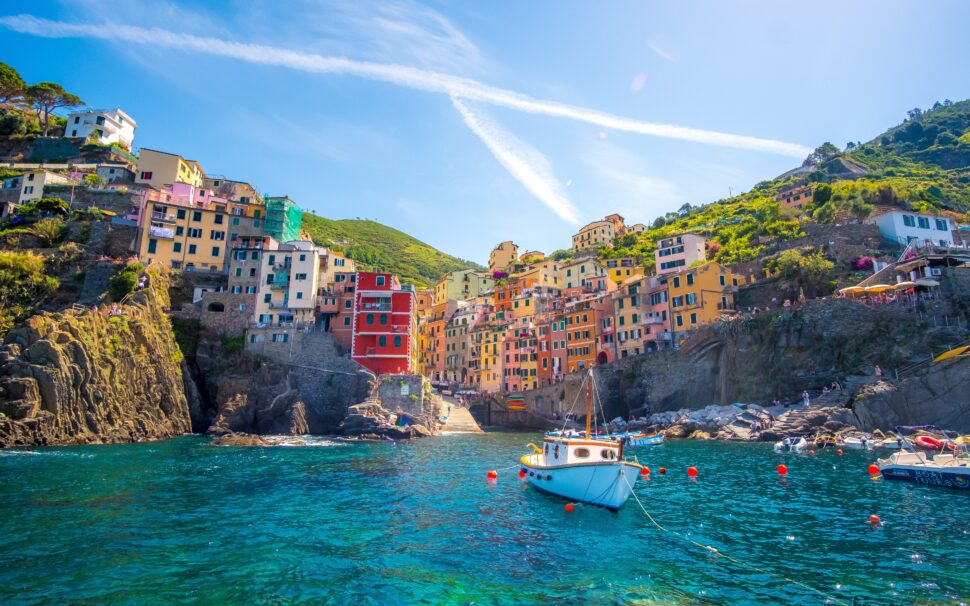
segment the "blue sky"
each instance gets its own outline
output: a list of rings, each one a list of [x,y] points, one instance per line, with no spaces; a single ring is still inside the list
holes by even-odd
[[[0,9],[0,59],[18,69],[27,81],[57,81],[95,107],[121,107],[138,121],[135,145],[179,153],[199,161],[208,173],[249,181],[267,195],[289,195],[305,208],[330,218],[370,218],[391,225],[451,254],[483,262],[494,243],[512,238],[522,247],[547,251],[567,247],[578,226],[616,210],[633,222],[646,222],[685,203],[704,203],[736,193],[799,164],[804,151],[823,142],[865,141],[901,120],[908,108],[970,97],[970,37],[965,35],[970,3],[958,1],[776,2],[463,2],[275,0],[198,2],[106,0],[6,1]]]

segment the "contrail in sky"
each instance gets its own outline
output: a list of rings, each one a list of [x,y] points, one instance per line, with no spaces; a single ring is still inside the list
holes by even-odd
[[[563,189],[553,174],[551,165],[542,154],[485,116],[472,111],[458,97],[452,97],[452,103],[461,115],[465,123],[484,143],[498,161],[530,192],[564,220],[573,224],[579,224],[578,215],[574,206],[566,196]]]
[[[472,79],[400,65],[369,62],[299,52],[271,46],[241,43],[174,32],[162,29],[110,24],[80,24],[42,19],[29,15],[0,17],[0,24],[18,32],[47,37],[84,37],[127,42],[228,57],[252,63],[287,67],[308,72],[345,74],[392,83],[405,87],[449,95],[450,97],[496,105],[524,112],[566,118],[615,130],[750,150],[761,151],[799,158],[806,157],[812,150],[802,145],[769,139],[673,125],[648,122],[627,118],[588,108],[533,98],[517,92],[487,85]]]

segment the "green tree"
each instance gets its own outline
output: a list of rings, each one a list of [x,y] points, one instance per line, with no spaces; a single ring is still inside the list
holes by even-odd
[[[813,193],[813,201],[817,206],[821,206],[830,200],[832,196],[832,188],[830,184],[826,183],[822,183],[816,187]]]
[[[815,209],[813,214],[813,218],[817,223],[824,224],[829,224],[834,221],[836,209],[832,201],[829,201]]]
[[[835,145],[830,142],[825,142],[814,150],[806,159],[803,164],[803,166],[815,166],[820,165],[839,154],[839,150]]]
[[[0,104],[8,105],[14,103],[23,98],[27,87],[24,81],[16,70],[7,64],[0,62]]]
[[[60,84],[48,82],[28,86],[26,95],[37,112],[42,127],[42,136],[48,136],[52,112],[58,108],[67,107],[76,107],[84,103],[79,97],[66,91]]]
[[[32,313],[38,301],[58,288],[59,284],[55,278],[46,275],[44,257],[30,252],[23,253],[0,251],[0,336],[8,331],[14,323],[27,317]]]
[[[91,188],[100,188],[103,183],[102,179],[96,174],[91,174],[85,175],[84,180],[85,185]]]
[[[109,278],[109,290],[114,300],[119,301],[130,293],[134,291],[139,274],[143,271],[143,266],[138,263],[132,263],[119,270]]]

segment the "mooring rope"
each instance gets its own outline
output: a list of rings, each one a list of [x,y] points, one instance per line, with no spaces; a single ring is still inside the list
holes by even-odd
[[[801,587],[826,599],[843,606],[849,606],[848,603],[807,584],[785,576],[753,565],[728,555],[710,545],[706,545],[685,536],[680,532],[671,530],[660,524],[649,512],[645,507],[624,473],[622,476],[630,489],[633,496],[641,510],[653,525],[663,532],[674,535],[687,542],[710,553],[723,558],[742,567],[770,576]]]

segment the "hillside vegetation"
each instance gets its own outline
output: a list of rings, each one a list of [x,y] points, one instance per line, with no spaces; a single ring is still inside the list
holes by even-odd
[[[326,246],[343,253],[355,261],[360,270],[376,270],[394,273],[404,283],[414,284],[418,288],[427,288],[446,273],[464,268],[483,269],[477,264],[448,255],[398,230],[370,220],[354,220],[350,219],[332,220],[304,212],[303,219],[303,229],[315,243]]]
[[[613,248],[600,250],[601,257],[638,257],[652,261],[657,239],[684,233],[698,233],[711,239],[710,255],[713,259],[728,264],[757,259],[764,251],[766,242],[776,239],[788,239],[801,236],[803,222],[812,221],[823,224],[866,219],[877,206],[888,206],[923,212],[949,213],[952,218],[969,223],[970,197],[970,99],[955,103],[937,103],[929,110],[911,109],[906,120],[867,143],[848,143],[843,151],[828,142],[820,146],[806,160],[801,169],[772,180],[762,181],[749,191],[733,197],[698,206],[685,204],[677,211],[656,219],[645,233],[618,238]],[[815,189],[814,199],[803,216],[781,208],[774,198],[778,192],[806,183]],[[556,251],[559,258],[569,256],[568,251]]]

